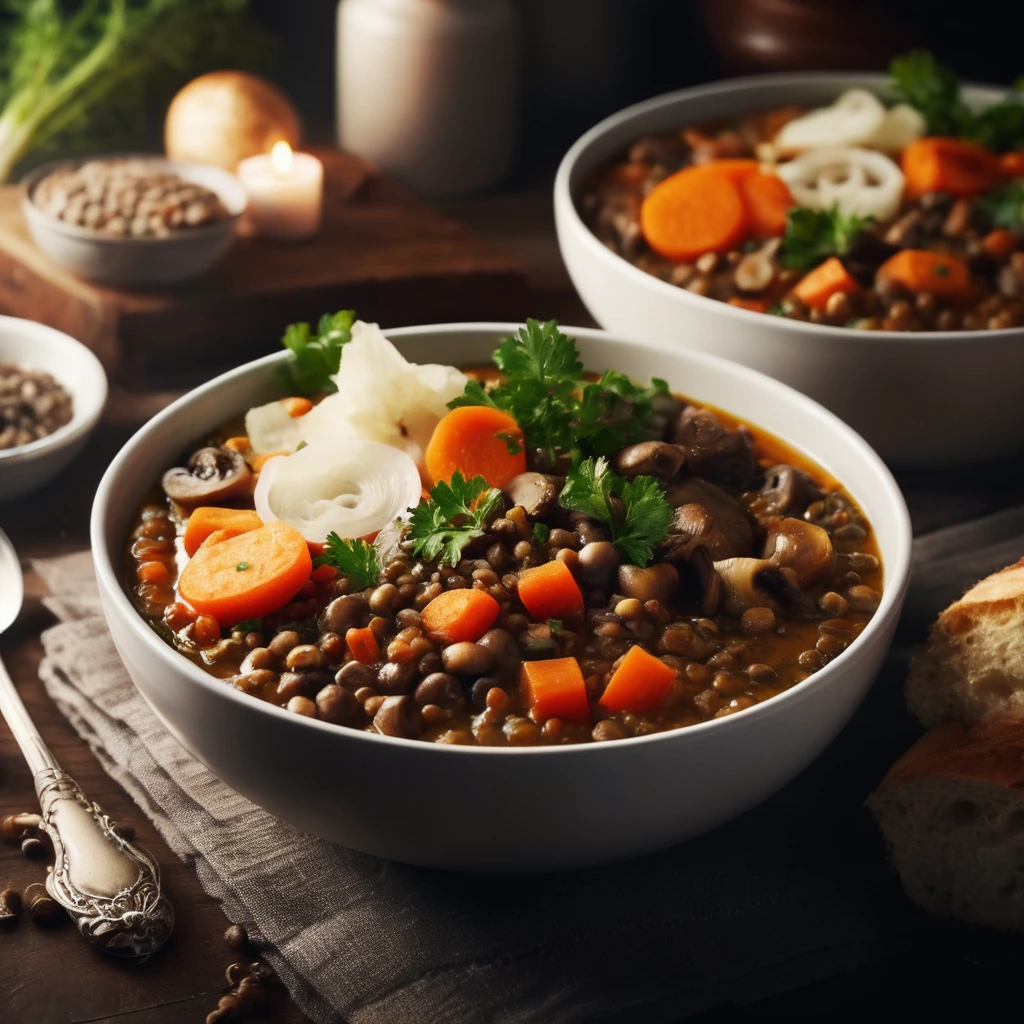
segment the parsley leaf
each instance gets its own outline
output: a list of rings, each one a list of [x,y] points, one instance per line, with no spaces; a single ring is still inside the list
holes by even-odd
[[[831,256],[845,254],[855,239],[874,218],[855,215],[847,216],[840,211],[838,204],[834,204],[829,210],[816,210],[800,207],[792,208],[788,214],[782,243],[779,251],[782,263],[788,268],[809,270]]]
[[[309,323],[301,322],[287,326],[281,343],[289,350],[289,359],[282,372],[286,386],[298,394],[307,394],[322,391],[332,393],[338,390],[332,379],[340,367],[343,346],[350,340],[355,314],[353,310],[345,310],[322,316],[314,333]]]
[[[606,458],[584,460],[569,471],[558,502],[565,508],[582,512],[604,524],[609,530],[613,542],[632,565],[646,566],[656,546],[666,539],[674,512],[657,480],[653,477],[641,475],[629,480],[612,473]]]
[[[914,51],[891,62],[890,73],[897,96],[914,107],[925,117],[928,135],[955,136],[971,140],[995,153],[1024,147],[1024,109],[1019,96],[1013,96],[976,113],[961,99],[959,82],[954,72],[941,64],[928,51]],[[1021,82],[1012,87],[1019,92]]]
[[[262,633],[264,628],[264,623],[261,617],[256,619],[243,620],[233,625],[232,630],[241,631],[245,633],[251,633],[253,632]]]
[[[454,567],[458,565],[464,548],[472,540],[483,535],[485,525],[502,504],[501,492],[495,488],[488,488],[486,481],[481,475],[467,481],[460,472],[454,472],[450,483],[439,481],[430,491],[430,499],[421,501],[413,510],[409,522],[408,537],[415,555],[427,561],[446,563]]]
[[[977,199],[977,206],[986,212],[994,225],[1017,231],[1024,231],[1024,179],[1018,179]]]
[[[658,398],[669,394],[667,383],[656,380],[647,388],[637,386],[623,374],[609,370],[596,382],[584,380],[582,363],[575,343],[558,329],[556,321],[542,322],[530,319],[516,337],[503,338],[493,357],[504,379],[488,390],[476,381],[468,382],[464,394],[448,404],[452,408],[468,405],[487,405],[508,412],[521,428],[529,448],[539,451],[548,465],[567,455],[602,455],[653,436],[649,428]]]
[[[333,531],[327,535],[324,553],[313,560],[314,566],[331,565],[342,575],[348,577],[352,585],[357,589],[363,589],[377,584],[381,574],[381,568],[376,548],[372,544],[360,539],[343,539]]]

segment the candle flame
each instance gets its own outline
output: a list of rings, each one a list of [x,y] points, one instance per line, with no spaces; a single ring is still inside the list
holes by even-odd
[[[288,142],[282,140],[275,143],[271,151],[271,162],[273,169],[277,174],[286,175],[291,171],[293,160],[293,152]]]

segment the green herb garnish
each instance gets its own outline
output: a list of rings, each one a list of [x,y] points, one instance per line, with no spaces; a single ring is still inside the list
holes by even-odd
[[[1024,179],[1018,179],[988,193],[977,200],[977,206],[987,213],[993,224],[1014,231],[1024,231]]]
[[[538,521],[534,523],[532,532],[535,543],[542,545],[547,543],[550,535],[550,528],[547,524]]]
[[[891,61],[890,71],[897,96],[914,107],[924,116],[928,135],[954,136],[974,141],[995,153],[1024,147],[1024,108],[1018,96],[1013,96],[976,113],[961,98],[959,80],[952,70],[942,65],[928,51],[915,51]],[[1021,83],[1018,79],[1013,88],[1019,92]]]
[[[348,577],[351,584],[357,589],[363,589],[377,584],[382,573],[376,548],[372,544],[360,539],[343,539],[333,530],[326,538],[324,553],[313,560],[314,567],[329,565],[336,569],[340,575]]]
[[[645,566],[649,561],[656,546],[665,540],[675,512],[657,480],[653,477],[641,475],[629,480],[612,473],[606,458],[584,460],[569,471],[558,502],[565,508],[582,512],[605,525],[609,529],[612,541],[632,565]]]
[[[263,633],[264,625],[263,619],[251,619],[249,620],[244,620],[234,625],[231,629],[241,631],[245,633]]]
[[[501,506],[501,492],[495,488],[488,488],[486,480],[480,475],[467,481],[460,472],[455,472],[449,484],[440,480],[430,491],[430,499],[421,501],[412,511],[407,538],[411,542],[413,553],[426,561],[446,563],[454,567],[458,565],[464,548],[472,540],[483,535],[486,523]]]
[[[547,620],[547,624],[550,630],[554,633],[562,632],[563,626],[563,620],[552,618]]]
[[[243,561],[236,565],[236,571],[243,571],[247,570],[251,567],[248,562]]]
[[[343,347],[351,338],[351,329],[356,314],[351,310],[344,310],[331,314],[326,314],[320,318],[315,333],[307,322],[292,323],[285,330],[282,343],[289,351],[289,359],[283,370],[283,376],[287,387],[300,394],[309,394],[323,391],[329,393],[337,392],[337,387],[331,378],[339,372]]]
[[[492,357],[504,379],[489,390],[476,381],[469,381],[463,394],[448,406],[484,405],[498,408],[510,414],[521,428],[529,448],[540,451],[548,465],[567,455],[590,456],[609,454],[629,444],[650,438],[654,399],[669,392],[664,381],[656,380],[647,388],[637,386],[623,374],[608,370],[598,381],[584,381],[582,363],[574,341],[558,330],[557,321],[528,320],[517,336],[504,338]]]
[[[874,218],[855,215],[847,216],[840,211],[838,204],[834,204],[830,210],[814,210],[797,206],[789,211],[780,251],[781,263],[792,269],[809,270],[833,255],[845,255],[855,239]]]

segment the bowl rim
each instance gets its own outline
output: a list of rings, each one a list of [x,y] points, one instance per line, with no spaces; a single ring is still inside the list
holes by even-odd
[[[114,457],[99,483],[91,510],[90,533],[93,560],[101,593],[127,621],[133,638],[162,661],[214,695],[237,702],[257,714],[269,714],[300,728],[314,728],[350,740],[424,751],[424,756],[487,757],[585,757],[605,748],[679,742],[709,732],[748,727],[754,720],[776,716],[829,682],[839,667],[863,650],[872,636],[883,632],[898,613],[909,582],[912,551],[912,534],[909,512],[900,489],[886,465],[861,436],[817,402],[762,373],[712,355],[686,350],[673,355],[732,376],[755,381],[781,400],[797,405],[840,434],[855,456],[869,465],[895,518],[895,556],[884,563],[886,579],[879,608],[852,645],[822,669],[778,695],[735,714],[680,728],[603,743],[590,743],[529,747],[487,747],[431,743],[350,729],[298,715],[244,693],[207,673],[161,639],[128,599],[105,537],[104,511],[117,497],[115,485],[132,450],[176,417],[198,396],[214,392],[229,380],[278,365],[288,357],[284,350],[249,362],[219,375],[179,398],[140,428]],[[439,335],[493,333],[495,337],[519,330],[521,323],[484,321],[426,325],[384,330],[388,339],[421,338]],[[630,342],[599,329],[562,327],[570,337],[616,343],[630,349],[642,348],[663,358],[667,353],[660,346]]]
[[[677,103],[752,92],[769,85],[784,86],[834,85],[838,89],[855,85],[873,88],[883,94],[892,81],[885,72],[784,72],[735,77],[664,93],[628,106],[606,117],[582,134],[565,153],[556,172],[554,191],[556,222],[564,218],[567,227],[587,249],[590,256],[637,285],[685,306],[692,303],[698,311],[714,311],[727,318],[738,318],[741,323],[766,327],[767,314],[741,308],[704,296],[697,295],[645,272],[605,246],[583,220],[571,188],[571,180],[581,159],[610,132],[641,116],[673,108]],[[834,344],[851,344],[866,337],[887,343],[948,345],[967,342],[976,345],[986,339],[1001,341],[1014,336],[1024,337],[1024,327],[962,331],[907,331],[865,330],[821,324],[781,317],[771,317],[768,322],[783,329],[826,336]],[[965,82],[961,89],[968,99],[997,101],[1008,95],[1009,89],[993,85]]]
[[[105,153],[53,160],[32,169],[18,181],[22,189],[21,205],[25,216],[65,236],[106,246],[165,246],[184,242],[204,240],[219,236],[231,229],[248,208],[248,200],[244,187],[236,176],[220,167],[191,161],[173,160],[160,153],[131,152]],[[142,237],[107,235],[93,229],[66,223],[39,207],[32,198],[35,188],[52,172],[67,167],[77,167],[92,161],[107,161],[129,159],[145,160],[185,173],[195,169],[220,179],[219,186],[205,185],[215,193],[225,206],[228,215],[209,224],[175,231],[164,237]],[[236,192],[234,197],[225,195],[225,190]]]
[[[22,318],[0,315],[0,360],[6,360],[2,345],[2,335],[6,333],[20,333],[43,347],[48,346],[59,351],[73,352],[84,361],[93,377],[94,391],[91,384],[88,393],[93,397],[84,407],[77,396],[73,395],[72,419],[50,434],[24,445],[0,450],[0,467],[34,460],[73,444],[93,429],[101,416],[108,396],[109,385],[106,373],[100,361],[88,347],[70,335],[50,326]],[[51,374],[66,391],[69,386],[59,373]],[[30,369],[40,369],[28,362],[20,364]]]

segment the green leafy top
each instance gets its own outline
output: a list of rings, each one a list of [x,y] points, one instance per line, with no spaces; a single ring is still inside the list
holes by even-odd
[[[332,393],[338,390],[332,379],[339,371],[343,347],[351,338],[351,329],[356,314],[351,310],[343,310],[332,314],[326,314],[320,318],[315,333],[307,322],[294,323],[286,327],[281,343],[289,350],[289,359],[282,371],[286,386],[300,394],[322,392]]]
[[[336,532],[332,531],[327,536],[324,553],[313,560],[314,566],[331,565],[342,575],[348,577],[354,588],[361,589],[375,585],[380,581],[381,568],[376,548],[371,544],[361,539],[342,539]]]
[[[428,561],[446,563],[454,567],[458,565],[464,548],[472,540],[483,535],[485,526],[501,505],[501,492],[495,488],[488,488],[486,480],[480,475],[467,481],[460,472],[454,472],[450,484],[440,480],[430,491],[430,499],[421,501],[412,511],[407,538],[415,555]]]
[[[561,456],[610,454],[623,446],[650,438],[654,399],[668,393],[667,383],[655,379],[649,388],[639,387],[622,374],[609,370],[597,381],[585,381],[580,356],[574,342],[558,329],[557,322],[528,319],[517,335],[504,338],[492,356],[504,379],[489,389],[476,381],[468,381],[464,394],[449,404],[451,408],[468,405],[488,405],[511,414],[523,431],[528,447],[541,452],[545,461],[552,466]]]
[[[644,566],[649,562],[654,550],[667,536],[674,512],[657,479],[642,475],[628,481],[612,472],[605,458],[583,460],[568,473],[559,501],[563,507],[582,512],[609,528],[612,540],[631,564]]]
[[[897,96],[917,109],[925,118],[928,135],[955,136],[974,141],[995,153],[1024,147],[1024,109],[1019,96],[1013,96],[976,113],[960,97],[960,81],[953,71],[939,63],[930,52],[918,50],[893,60],[889,69]],[[1019,80],[1013,87],[1019,93],[1021,84]]]
[[[987,213],[995,225],[1019,232],[1024,231],[1024,179],[1017,179],[979,198],[977,202],[979,207]]]
[[[780,251],[780,259],[786,267],[808,271],[831,256],[845,254],[857,236],[874,218],[855,215],[847,216],[840,211],[838,204],[834,204],[830,210],[816,210],[800,207],[793,208],[789,211]]]

